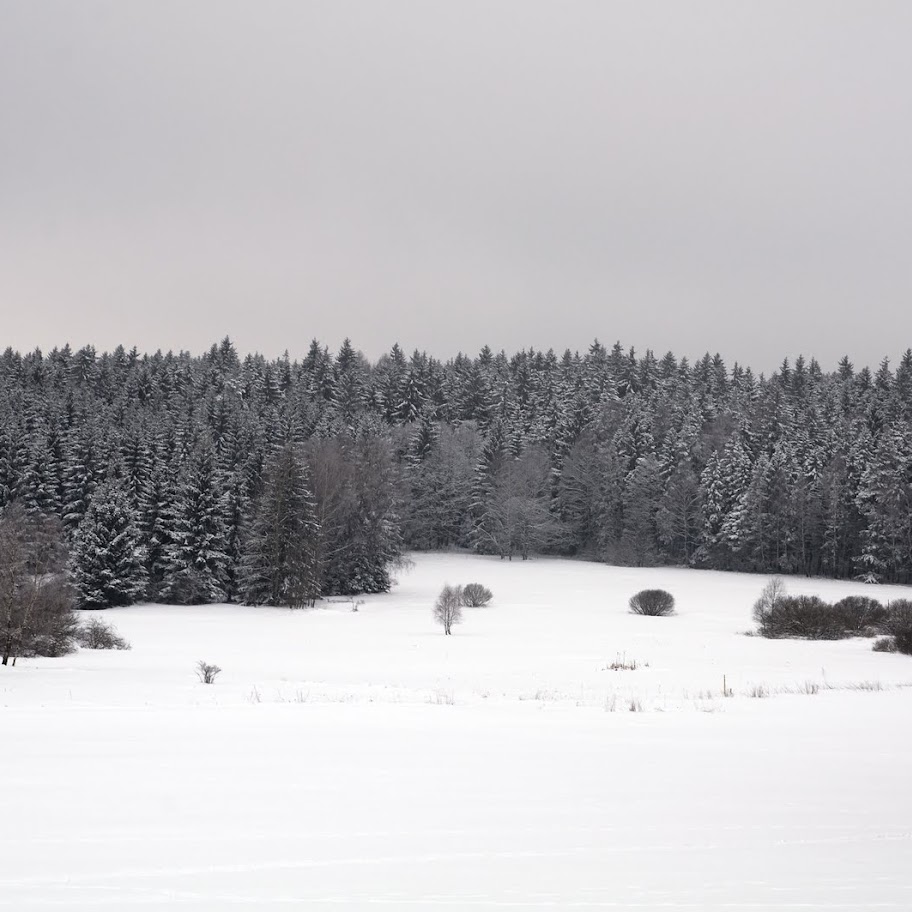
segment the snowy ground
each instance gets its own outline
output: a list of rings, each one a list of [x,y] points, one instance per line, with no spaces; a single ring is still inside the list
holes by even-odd
[[[0,909],[180,908],[432,909],[843,910],[912,909],[912,657],[873,653],[867,639],[818,644],[744,637],[763,578],[693,571],[635,570],[556,560],[508,563],[460,555],[419,556],[391,595],[368,598],[357,613],[342,601],[310,611],[213,606],[198,608],[141,606],[105,614],[134,645],[130,652],[87,652],[0,669]],[[478,580],[495,590],[492,607],[468,610],[450,638],[432,623],[430,607],[441,585]],[[626,609],[628,595],[645,586],[668,588],[678,599],[678,615],[664,619],[634,617]],[[789,591],[912,598],[912,591],[794,579]],[[225,669],[211,688],[197,682],[192,667],[200,657]],[[609,670],[618,659],[636,670]]]

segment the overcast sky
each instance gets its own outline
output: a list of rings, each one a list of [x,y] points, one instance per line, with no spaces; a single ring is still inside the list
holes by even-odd
[[[912,343],[912,2],[737,2],[533,2],[526,0],[251,2],[0,0],[0,345],[29,349],[63,344],[200,350],[229,333],[242,351],[302,354],[313,336],[335,348],[345,335],[373,359],[396,342],[444,357],[481,348],[585,348],[593,338],[693,356],[708,350],[767,371],[788,354],[816,355],[826,369],[847,352],[858,365],[895,357]]]

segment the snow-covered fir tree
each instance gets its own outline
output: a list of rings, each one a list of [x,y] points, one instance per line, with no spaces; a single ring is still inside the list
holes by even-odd
[[[321,569],[318,562],[318,541],[320,530],[316,518],[316,508],[305,465],[292,445],[285,445],[267,464],[262,493],[252,508],[252,516],[242,541],[239,577],[239,589],[244,602],[251,605],[284,605],[295,608],[313,605],[321,593]]]
[[[84,608],[104,608],[130,605],[143,598],[146,592],[147,578],[143,549],[134,511],[125,492],[116,481],[111,480],[98,486],[85,516],[72,534],[72,577],[79,604]]]
[[[176,490],[176,497],[165,523],[167,541],[164,551],[161,597],[167,601],[182,604],[198,604],[225,600],[228,577],[228,563],[223,482],[215,467],[212,448],[204,442],[191,457]]]
[[[315,340],[300,360],[238,354],[225,339],[198,358],[187,353],[58,348],[50,352],[0,352],[0,508],[18,498],[32,512],[56,514],[72,539],[105,485],[116,485],[135,511],[151,598],[187,601],[238,598],[241,533],[264,489],[265,465],[274,449],[294,440],[310,478],[319,528],[317,547],[325,592],[377,591],[389,586],[401,548],[471,547],[506,554],[520,539],[504,530],[533,522],[540,531],[532,549],[623,562],[696,563],[706,567],[832,575],[904,583],[912,581],[909,502],[912,425],[912,351],[897,363],[856,367],[845,357],[830,374],[812,359],[788,358],[768,377],[710,354],[694,359],[593,343],[584,353],[524,350],[511,355],[488,348],[442,361],[420,351],[407,358],[399,346],[372,365],[348,342],[335,354]],[[532,486],[505,508],[518,482]],[[540,466],[547,481],[540,495]]]

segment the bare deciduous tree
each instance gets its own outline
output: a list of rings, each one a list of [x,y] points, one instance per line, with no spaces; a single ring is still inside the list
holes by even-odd
[[[768,580],[763,589],[760,596],[753,606],[752,612],[754,620],[758,623],[762,623],[763,619],[775,605],[776,603],[786,595],[786,588],[783,579],[779,577],[773,577]]]
[[[475,531],[476,542],[483,552],[499,554],[501,558],[512,559],[516,553],[525,561],[533,553],[559,549],[566,538],[566,529],[550,508],[550,483],[551,475],[546,454],[541,449],[531,448],[517,458],[504,461],[495,473],[492,490],[481,521],[477,525]]]
[[[15,665],[17,657],[25,655],[61,655],[71,650],[77,622],[72,610],[73,597],[69,588],[59,575],[65,565],[66,555],[59,523],[49,518],[29,514],[17,503],[6,508],[0,521],[0,665]]]
[[[462,618],[463,593],[462,587],[445,585],[438,596],[434,608],[434,619],[444,627],[445,635],[450,635],[452,631],[452,626],[461,622]]]

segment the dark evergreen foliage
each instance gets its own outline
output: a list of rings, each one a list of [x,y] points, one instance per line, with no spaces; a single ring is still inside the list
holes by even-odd
[[[216,468],[211,448],[204,442],[189,458],[182,478],[176,489],[176,497],[166,522],[167,539],[164,551],[164,583],[161,594],[166,601],[182,604],[196,604],[221,601],[226,598],[229,575],[228,540],[225,522],[226,498],[222,477]]]
[[[87,512],[72,535],[72,578],[80,607],[94,609],[130,605],[141,599],[146,592],[147,581],[142,544],[134,513],[123,487],[112,479],[97,487]]]
[[[317,561],[319,528],[315,516],[315,505],[304,466],[292,445],[286,445],[270,461],[267,467],[262,495],[258,501],[241,549],[240,588],[244,602],[253,605],[286,605],[293,608],[313,605],[321,590],[321,574]]]
[[[302,361],[238,355],[226,339],[204,355],[56,350],[0,354],[0,508],[17,498],[28,512],[57,515],[74,543],[100,487],[115,485],[135,514],[150,597],[186,602],[238,599],[243,538],[261,505],[270,455],[288,443],[300,449],[314,505],[321,594],[384,591],[403,548],[469,547],[506,557],[559,552],[627,564],[679,564],[757,572],[820,575],[893,583],[912,583],[912,351],[894,372],[885,361],[874,373],[843,360],[832,374],[799,357],[766,378],[707,354],[696,362],[593,344],[584,355],[526,350],[510,355],[485,348],[474,358],[462,354],[444,363],[418,351],[408,357],[398,346],[372,366],[347,340],[336,356],[314,341]]]

